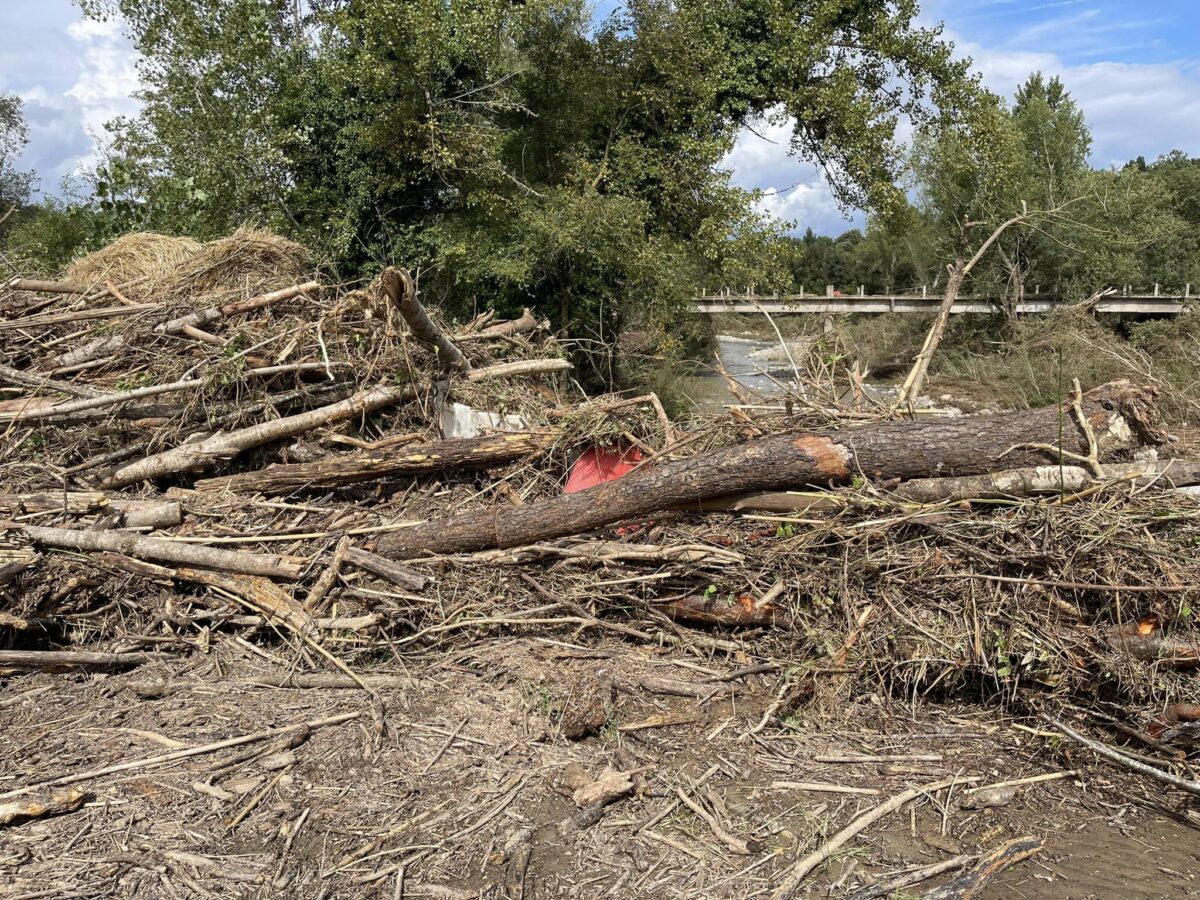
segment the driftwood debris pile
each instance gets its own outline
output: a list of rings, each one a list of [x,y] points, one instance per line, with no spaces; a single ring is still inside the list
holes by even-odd
[[[778,690],[751,734],[783,727],[800,707],[834,712],[863,691],[901,698],[992,697],[1031,717],[1063,698],[1098,712],[1092,724],[1166,772],[1196,751],[1188,711],[1200,652],[1193,607],[1200,578],[1200,504],[1179,489],[1200,482],[1200,461],[1175,457],[1155,412],[1155,389],[1121,382],[1073,392],[1052,408],[919,421],[834,404],[831,393],[808,389],[780,403],[736,404],[727,415],[671,421],[655,395],[586,397],[571,376],[567,351],[529,311],[506,320],[487,312],[457,326],[424,306],[409,273],[389,268],[372,284],[353,290],[326,284],[295,252],[243,238],[242,243],[138,247],[154,264],[141,271],[125,256],[75,266],[73,281],[14,280],[0,296],[0,460],[0,678],[34,672],[110,672],[202,654],[223,643],[287,667],[286,677],[374,688],[381,662],[428,658],[491,636],[540,633],[573,647],[600,637],[740,662],[747,672],[777,674]],[[564,690],[559,727],[573,739],[604,727],[606,703],[594,692]],[[564,494],[570,468],[583,453],[637,460],[623,477]],[[46,799],[47,809],[76,809],[84,795],[68,791]]]

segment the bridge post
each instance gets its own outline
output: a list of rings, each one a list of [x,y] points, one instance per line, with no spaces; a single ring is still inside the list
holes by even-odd
[[[1190,283],[1186,283],[1184,291],[1184,299],[1190,299],[1190,287],[1191,287]]]
[[[826,288],[825,296],[828,298],[832,298],[834,295],[835,286],[827,283]]]
[[[925,299],[927,296],[927,285],[922,285],[922,299]]]
[[[1153,289],[1153,296],[1158,297],[1159,295],[1160,287],[1158,283],[1156,282]]]

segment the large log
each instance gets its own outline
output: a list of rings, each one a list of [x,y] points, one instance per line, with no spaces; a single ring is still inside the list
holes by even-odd
[[[1103,479],[1084,468],[1076,465],[1048,465],[968,476],[913,479],[902,483],[884,494],[884,501],[927,505],[940,503],[1015,498],[1068,493],[1119,485],[1142,488],[1153,485],[1169,489],[1200,484],[1200,460],[1171,459],[1106,465]],[[854,494],[820,491],[808,493],[788,492],[765,492],[725,497],[703,502],[702,510],[786,514],[800,511],[809,512],[876,506],[881,500]]]
[[[6,523],[8,528],[18,530],[35,543],[51,547],[91,552],[104,551],[120,553],[140,559],[151,559],[247,575],[254,575],[294,580],[300,576],[303,567],[293,558],[247,551],[232,551],[115,531],[89,531],[37,526],[19,523]]]
[[[522,545],[582,532],[667,509],[697,507],[707,499],[741,493],[847,483],[857,476],[906,479],[936,476],[960,476],[1058,461],[1045,451],[1025,446],[1056,444],[1061,433],[1064,450],[1084,455],[1088,450],[1086,436],[1068,403],[1032,411],[914,422],[892,422],[819,434],[781,434],[644,469],[600,486],[521,507],[491,508],[436,520],[385,536],[379,543],[380,554],[409,559],[427,552],[450,553]],[[1155,390],[1117,381],[1086,393],[1080,405],[1101,448],[1109,450],[1165,440],[1154,412]]]
[[[484,468],[522,458],[544,447],[555,437],[555,433],[513,432],[470,438],[453,439],[380,450],[341,454],[309,463],[274,465],[262,470],[201,480],[196,483],[196,489],[281,494],[300,489],[325,489],[389,477],[417,475],[446,470],[466,470]]]
[[[141,481],[205,467],[271,441],[279,440],[352,418],[411,398],[415,394],[410,387],[379,385],[360,392],[345,400],[300,414],[258,424],[227,433],[219,433],[203,440],[185,444],[129,464],[115,471],[104,482],[104,486],[112,488],[121,487]]]

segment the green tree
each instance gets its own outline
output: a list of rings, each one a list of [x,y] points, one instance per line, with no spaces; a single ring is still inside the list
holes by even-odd
[[[18,161],[28,140],[28,130],[24,119],[21,99],[17,95],[0,93],[0,218],[0,238],[5,234],[4,223],[12,220],[12,215],[28,202],[35,182],[35,174],[18,168]]]
[[[1190,158],[1182,151],[1172,151],[1148,166],[1143,158],[1125,167],[1121,174],[1149,178],[1161,192],[1155,199],[1177,220],[1171,239],[1158,241],[1148,248],[1143,260],[1142,284],[1158,282],[1177,290],[1186,284],[1200,285],[1200,159]]]
[[[423,290],[454,310],[480,299],[507,309],[533,305],[579,338],[606,347],[623,327],[652,325],[667,335],[682,301],[706,278],[781,279],[784,259],[772,224],[753,212],[753,194],[735,188],[719,165],[742,127],[772,115],[793,119],[792,149],[825,165],[842,202],[882,210],[904,206],[897,180],[905,161],[895,139],[898,118],[954,126],[964,142],[976,142],[978,85],[935,30],[918,27],[912,0],[630,0],[604,22],[595,23],[581,0],[242,0],[81,0],[89,15],[121,14],[142,56],[143,111],[139,119],[116,124],[115,156],[98,171],[98,194],[115,223],[210,235],[247,220],[262,222],[315,246],[348,273],[371,271],[386,260],[419,268]]]
[[[1095,171],[1087,163],[1092,138],[1083,114],[1060,80],[1034,73],[1018,90],[1011,108],[998,101],[988,110],[994,143],[986,148],[965,143],[952,132],[925,132],[918,137],[914,159],[920,204],[934,225],[939,255],[947,261],[969,255],[999,224],[1024,213],[1024,217],[1005,231],[971,273],[970,284],[976,292],[1015,298],[1040,286],[1044,292],[1081,298],[1106,285],[1139,281],[1148,249],[1166,243],[1178,234],[1179,222],[1162,187],[1150,172],[1130,166],[1121,171]]]

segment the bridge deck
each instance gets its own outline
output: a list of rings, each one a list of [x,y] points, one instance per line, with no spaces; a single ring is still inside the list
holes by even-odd
[[[842,297],[827,297],[808,295],[782,295],[762,296],[733,295],[726,297],[696,297],[690,308],[693,313],[706,314],[767,312],[772,314],[929,313],[937,311],[942,299],[935,296],[924,297],[911,295],[873,295]],[[1093,308],[1096,312],[1177,315],[1185,312],[1187,296],[1113,295],[1097,301]],[[964,296],[951,307],[952,314],[996,314],[1002,309],[994,299]],[[1071,303],[1051,297],[1029,296],[1015,306],[1017,314],[1043,314]]]

